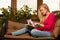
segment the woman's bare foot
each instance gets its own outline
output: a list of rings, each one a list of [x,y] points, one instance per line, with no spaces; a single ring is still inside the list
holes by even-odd
[[[6,35],[12,35],[12,33],[7,32]]]

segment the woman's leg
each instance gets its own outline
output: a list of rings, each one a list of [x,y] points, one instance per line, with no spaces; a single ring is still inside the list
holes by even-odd
[[[36,37],[43,36],[49,36],[47,37],[51,36],[51,33],[50,32],[46,32],[35,29],[32,29],[31,31],[31,35]]]
[[[12,32],[12,35],[17,35],[22,34],[28,31],[28,28],[26,27],[23,28],[14,32]]]

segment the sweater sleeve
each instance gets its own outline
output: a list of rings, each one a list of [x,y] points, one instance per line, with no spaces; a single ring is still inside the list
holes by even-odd
[[[50,29],[52,26],[54,22],[55,16],[54,15],[50,15],[48,19],[45,21],[44,25],[44,29]]]

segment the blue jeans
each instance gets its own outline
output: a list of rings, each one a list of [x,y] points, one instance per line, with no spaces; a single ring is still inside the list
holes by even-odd
[[[51,33],[50,32],[46,32],[35,29],[32,29],[30,32],[32,36],[39,36],[37,37],[42,36],[51,36]],[[26,27],[23,28],[14,32],[12,32],[12,35],[15,35],[13,36],[23,34],[27,32],[28,31],[30,30]]]

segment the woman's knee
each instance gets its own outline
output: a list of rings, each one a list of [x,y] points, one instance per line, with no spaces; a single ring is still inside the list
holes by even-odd
[[[32,29],[31,32],[31,34],[36,34],[36,30],[38,29]]]

